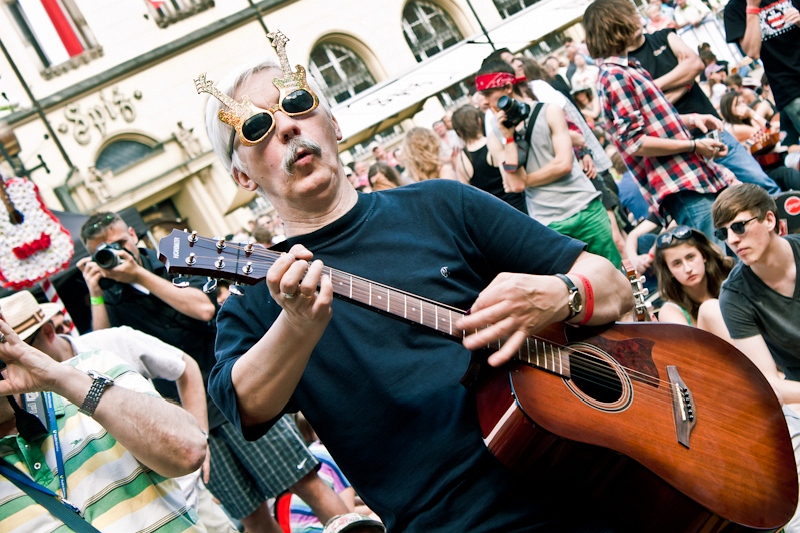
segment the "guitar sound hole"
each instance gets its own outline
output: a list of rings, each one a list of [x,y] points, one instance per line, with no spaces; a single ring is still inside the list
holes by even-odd
[[[610,404],[619,401],[623,393],[622,383],[614,368],[606,361],[592,354],[578,352],[571,354],[571,380],[575,386],[588,396],[601,403]]]

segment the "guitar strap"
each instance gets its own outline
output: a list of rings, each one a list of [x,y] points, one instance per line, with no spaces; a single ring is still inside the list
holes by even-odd
[[[45,508],[55,517],[60,520],[69,528],[77,533],[101,533],[94,527],[81,516],[76,508],[70,507],[54,493],[45,487],[35,482],[15,467],[4,459],[0,459],[0,473],[34,500]]]

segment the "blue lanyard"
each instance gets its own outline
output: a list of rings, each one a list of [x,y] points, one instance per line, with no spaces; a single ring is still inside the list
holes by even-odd
[[[53,437],[54,449],[57,465],[57,471],[62,492],[62,499],[67,500],[67,487],[65,470],[59,436],[53,400],[51,392],[43,392],[45,400],[48,417],[48,423]]]

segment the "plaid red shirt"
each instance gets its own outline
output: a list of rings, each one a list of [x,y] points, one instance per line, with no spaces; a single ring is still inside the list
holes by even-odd
[[[636,179],[645,197],[657,215],[664,200],[671,194],[683,191],[695,191],[701,193],[715,193],[725,189],[727,183],[719,169],[714,163],[692,152],[656,157],[642,157],[633,155],[641,146],[645,136],[684,140],[692,139],[677,111],[655,84],[649,74],[635,58],[613,56],[603,59],[597,85],[608,132],[615,143],[625,163]]]

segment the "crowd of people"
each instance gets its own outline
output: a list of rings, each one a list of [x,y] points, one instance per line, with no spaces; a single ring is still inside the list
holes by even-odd
[[[654,1],[641,10],[628,0],[595,0],[584,12],[585,43],[567,42],[563,53],[539,61],[503,48],[490,54],[475,74],[475,94],[429,127],[414,127],[392,151],[377,143],[370,146],[371,160],[342,165],[337,146],[342,132],[313,79],[298,81],[285,55],[229,73],[216,87],[238,102],[251,98],[253,105],[233,108],[211,96],[206,103],[206,125],[212,148],[240,187],[260,193],[273,208],[232,241],[250,240],[279,252],[262,283],[247,288],[198,278],[177,284],[153,250],[140,247],[135,231],[115,212],[93,213],[82,227],[80,238],[92,256],[77,262],[89,291],[92,331],[75,338],[58,327],[59,309],[22,290],[0,301],[0,358],[3,362],[0,413],[0,530],[54,531],[62,521],[76,531],[339,532],[628,531],[626,517],[593,507],[584,493],[554,492],[515,476],[490,454],[476,416],[473,391],[459,382],[469,368],[502,367],[514,357],[531,336],[556,323],[599,326],[620,319],[634,306],[629,281],[619,270],[626,259],[652,283],[655,320],[703,329],[737,347],[763,373],[782,405],[795,450],[800,450],[800,362],[800,239],[779,218],[776,197],[800,187],[800,17],[796,0]],[[729,41],[740,46],[747,60],[732,68],[705,46],[692,50],[676,32],[722,16]],[[93,254],[109,249],[117,260],[101,267]],[[244,125],[255,116],[265,125],[256,135]],[[785,531],[800,531],[800,517],[793,517]],[[279,76],[296,91],[287,97]],[[336,294],[363,304],[333,301]]]

